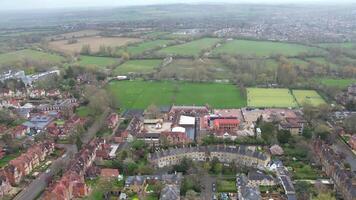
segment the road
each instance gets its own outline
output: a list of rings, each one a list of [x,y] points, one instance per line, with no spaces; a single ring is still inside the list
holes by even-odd
[[[74,155],[77,151],[77,149],[76,145],[62,144],[57,146],[61,147],[59,148],[64,148],[66,149],[65,154],[53,162],[51,166],[47,169],[51,169],[48,173],[44,172],[42,173],[34,180],[13,199],[15,200],[33,200],[37,198],[46,187],[47,185],[47,181],[48,179],[56,174],[62,169],[66,168],[72,156],[70,155]]]
[[[334,143],[333,148],[336,152],[344,153],[346,161],[350,164],[352,171],[356,171],[356,156],[344,142],[339,138],[336,139],[338,140]]]
[[[211,200],[213,196],[212,185],[214,182],[216,185],[216,178],[212,177],[208,175],[204,175],[204,177],[202,179],[203,191],[202,189],[201,197],[202,199]]]

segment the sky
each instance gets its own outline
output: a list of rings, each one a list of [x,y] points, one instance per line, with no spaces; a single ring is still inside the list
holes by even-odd
[[[214,3],[265,3],[263,4],[276,3],[278,4],[283,3],[313,3],[329,3],[339,4],[350,3],[355,3],[355,0],[209,0],[147,0],[0,0],[0,10],[20,10],[43,9],[47,9],[70,8],[78,8],[101,7],[116,7],[120,6],[143,5],[161,4],[184,3],[203,3],[207,2]]]

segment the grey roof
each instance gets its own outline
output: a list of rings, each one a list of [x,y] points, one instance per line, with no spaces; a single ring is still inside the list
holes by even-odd
[[[162,189],[161,193],[160,198],[160,200],[175,200],[180,198],[180,188],[176,185],[167,185]]]

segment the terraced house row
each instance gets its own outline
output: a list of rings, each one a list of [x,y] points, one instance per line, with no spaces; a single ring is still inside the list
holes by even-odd
[[[205,161],[212,160],[216,157],[220,162],[227,163],[231,163],[233,162],[250,167],[254,167],[260,169],[265,169],[270,160],[270,156],[268,154],[260,152],[254,149],[250,148],[246,146],[197,146],[199,147],[194,147],[178,148],[160,151],[150,154],[149,159],[151,163],[160,168],[177,164],[184,158],[188,158],[194,161]]]
[[[11,186],[16,186],[22,181],[25,176],[30,174],[33,169],[40,165],[41,162],[45,160],[47,156],[53,152],[55,147],[53,142],[46,141],[42,143],[36,144],[29,148],[26,152],[22,154],[18,157],[10,161],[8,165],[3,169],[0,170],[0,197],[7,194],[11,190]]]
[[[324,170],[327,175],[333,179],[339,191],[342,195],[345,200],[356,200],[356,178],[355,173],[345,169],[343,166],[342,162],[340,162],[341,158],[340,154],[335,153],[333,149],[327,144],[326,144],[320,140],[316,140],[314,143],[314,150],[319,158]]]

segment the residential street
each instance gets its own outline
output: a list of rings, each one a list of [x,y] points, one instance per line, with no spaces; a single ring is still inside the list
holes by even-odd
[[[343,153],[346,157],[345,156],[346,161],[350,164],[352,171],[356,171],[356,156],[344,142],[339,138],[337,138],[337,140],[335,144],[334,143],[333,148],[336,152],[340,152]]]
[[[204,177],[202,179],[202,183],[203,187],[204,187],[202,191],[201,196],[202,199],[211,200],[214,193],[213,194],[212,184],[215,183],[216,185],[216,178],[212,177],[208,175],[204,175]]]
[[[69,163],[70,160],[72,156],[70,155],[74,155],[77,151],[77,149],[76,145],[62,144],[61,143],[60,147],[66,149],[65,154],[52,163],[52,165],[47,169],[51,169],[48,173],[44,172],[42,173],[33,181],[17,195],[14,199],[15,200],[33,200],[45,189],[47,185],[46,181],[51,177],[57,173],[61,169],[65,169]]]

